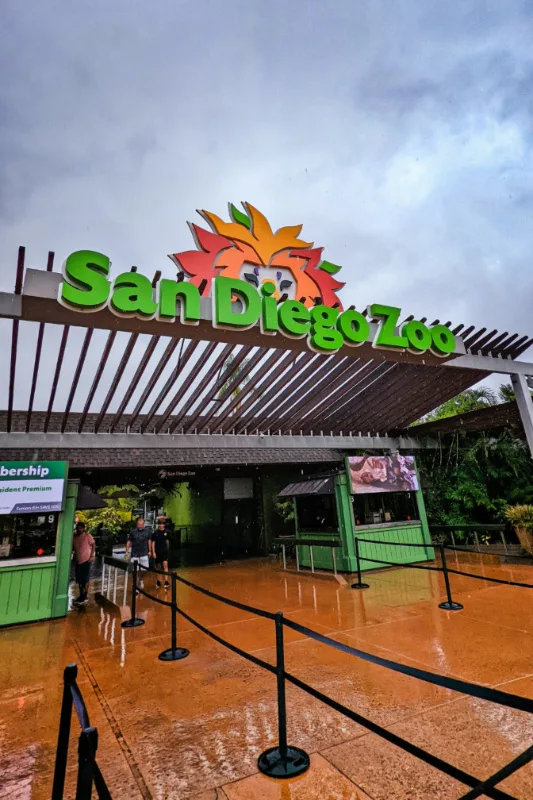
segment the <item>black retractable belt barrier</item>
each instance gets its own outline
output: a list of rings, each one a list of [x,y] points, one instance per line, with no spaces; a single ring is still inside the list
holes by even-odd
[[[77,673],[77,665],[71,664],[64,669],[64,687],[60,717],[54,774],[52,793],[52,800],[61,800],[63,796],[68,754],[69,740],[73,702],[72,693],[69,687],[76,681]]]
[[[447,600],[439,604],[439,608],[449,611],[454,611],[461,610],[465,607],[459,603],[453,601],[450,584],[444,546],[445,545],[441,544],[439,546],[443,573],[447,595]]]
[[[158,657],[162,661],[173,661],[180,660],[186,657],[190,654],[188,649],[182,648],[178,648],[177,643],[177,626],[176,622],[177,610],[177,593],[176,586],[177,582],[175,573],[172,573],[172,580],[171,589],[172,593],[171,612],[171,647],[168,649],[161,652]]]
[[[281,611],[275,614],[229,599],[196,585],[173,573],[172,603],[156,598],[141,590],[145,596],[163,605],[171,606],[173,611],[172,630],[172,647],[164,653],[177,653],[175,613],[178,613],[211,638],[235,653],[276,676],[278,709],[278,746],[267,749],[258,758],[258,769],[271,778],[288,778],[303,774],[310,766],[310,757],[304,750],[287,744],[287,719],[285,685],[287,681],[372,732],[471,788],[460,800],[471,800],[482,795],[499,800],[517,800],[508,793],[497,788],[497,784],[526,764],[533,760],[533,747],[529,748],[490,777],[482,781],[367,719],[285,671],[283,626],[288,627],[319,642],[369,662],[435,685],[522,711],[533,713],[533,700],[411,667],[373,655],[336,641],[283,617]],[[252,614],[274,620],[276,635],[276,667],[220,637],[178,607],[175,586],[178,581],[214,599]],[[442,568],[384,562],[369,558],[365,560],[390,566],[409,567],[444,572],[448,600],[440,605],[447,610],[457,610],[462,607],[452,599],[448,576],[446,558],[441,544]],[[100,792],[99,786],[103,779],[93,757],[92,764],[92,778],[101,800],[110,800],[104,783],[104,791]],[[355,538],[358,569],[358,585],[354,588],[365,588],[361,581],[359,543]],[[52,800],[62,800],[62,795],[53,795]],[[178,660],[171,656],[163,660]],[[77,800],[87,800],[81,794]]]
[[[93,772],[92,765],[98,742],[97,732],[95,728],[90,727],[82,730],[79,738],[78,747],[78,770],[76,794],[76,800],[91,800],[93,784]]]
[[[351,585],[351,589],[364,589],[369,588],[369,584],[362,582],[361,578],[360,555],[359,545],[359,541],[357,537],[355,537],[355,553],[356,557],[357,577],[357,582]]]
[[[258,757],[258,769],[264,774],[273,778],[284,778],[295,777],[306,771],[310,765],[310,757],[304,750],[287,744],[287,730],[285,684],[284,645],[283,622],[283,614],[279,611],[275,616],[277,693],[278,707],[278,746],[267,749]]]
[[[137,577],[138,565],[136,560],[133,564],[132,600],[131,603],[131,618],[121,623],[122,628],[138,627],[145,624],[145,620],[141,618],[136,618],[136,607],[137,583]]]
[[[78,763],[77,780],[75,800],[91,800],[93,785],[99,800],[111,800],[111,796],[101,772],[96,761],[96,754],[98,746],[98,734],[96,729],[90,725],[88,713],[80,690],[76,682],[77,674],[77,664],[70,664],[64,669],[63,684],[63,693],[54,771],[51,800],[63,800],[67,765],[72,713],[73,707],[81,727],[81,731],[78,741]]]

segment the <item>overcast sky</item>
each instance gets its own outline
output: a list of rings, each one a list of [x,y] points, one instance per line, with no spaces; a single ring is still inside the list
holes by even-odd
[[[110,255],[115,273],[136,264],[142,272],[176,274],[166,255],[192,246],[187,223],[201,207],[225,217],[227,201],[248,201],[263,211],[274,227],[303,223],[303,238],[325,247],[325,258],[342,265],[343,301],[361,308],[374,301],[399,305],[409,314],[532,334],[533,283],[533,94],[533,4],[532,0],[463,0],[459,3],[424,0],[236,0],[2,0],[0,16],[0,289],[13,290],[17,245],[27,246],[27,265],[44,269],[48,249],[56,250],[58,266],[71,251],[88,247]]]

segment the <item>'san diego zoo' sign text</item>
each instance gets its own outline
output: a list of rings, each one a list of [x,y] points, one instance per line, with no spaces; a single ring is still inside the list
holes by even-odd
[[[182,324],[197,325],[201,318],[201,296],[212,296],[212,326],[229,329],[247,329],[259,324],[263,335],[281,334],[293,338],[306,338],[310,349],[331,354],[345,345],[356,347],[371,339],[370,321],[379,322],[371,343],[377,348],[406,349],[420,354],[429,350],[440,357],[455,353],[456,343],[453,333],[445,325],[428,326],[414,319],[399,327],[400,308],[377,304],[369,305],[367,317],[353,308],[344,310],[336,293],[343,285],[334,276],[341,268],[321,258],[322,250],[298,238],[302,226],[286,227],[274,232],[264,216],[251,205],[245,204],[247,215],[230,205],[231,222],[225,222],[209,212],[199,212],[209,222],[212,232],[191,224],[198,249],[171,255],[179,270],[178,280],[160,279],[155,288],[148,277],[132,271],[119,274],[112,282],[109,278],[110,260],[105,254],[86,250],[73,253],[65,261],[58,299],[64,306],[90,313],[108,307],[114,314],[171,323],[178,317]]]

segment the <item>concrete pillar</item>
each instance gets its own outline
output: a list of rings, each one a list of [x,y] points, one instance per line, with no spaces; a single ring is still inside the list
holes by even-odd
[[[532,459],[533,457],[533,402],[526,377],[519,374],[512,374],[511,379],[517,403]]]

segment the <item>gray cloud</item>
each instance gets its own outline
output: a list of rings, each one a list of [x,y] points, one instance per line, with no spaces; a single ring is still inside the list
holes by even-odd
[[[419,0],[252,2],[241,0],[155,0],[151,5],[140,0],[4,1],[0,50],[0,289],[12,289],[17,246],[26,244],[29,266],[44,267],[47,249],[56,250],[59,264],[70,251],[86,247],[107,252],[118,270],[137,263],[141,269],[174,274],[166,254],[191,246],[187,222],[199,207],[224,215],[227,201],[250,200],[277,226],[304,222],[304,235],[326,248],[327,258],[344,266],[344,300],[360,307],[375,301],[402,305],[406,313],[531,333],[531,300],[533,295],[532,144],[533,2],[467,0],[459,5]]]

